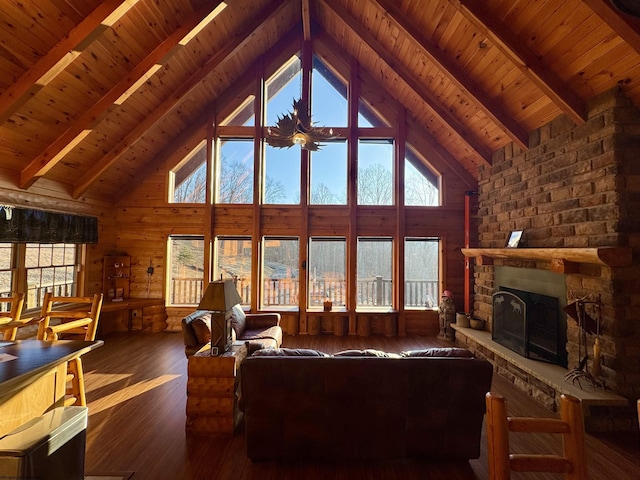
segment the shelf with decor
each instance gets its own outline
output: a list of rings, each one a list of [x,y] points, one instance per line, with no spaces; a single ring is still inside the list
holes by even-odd
[[[103,262],[103,293],[105,302],[121,302],[128,298],[130,293],[131,257],[126,255],[109,255],[104,257]]]
[[[486,265],[491,264],[494,258],[505,259],[538,260],[551,262],[553,270],[569,273],[574,270],[575,266],[580,263],[593,264],[611,267],[622,267],[631,265],[632,259],[632,252],[630,247],[570,247],[566,248],[462,248],[462,252],[465,257],[474,257],[477,265]]]

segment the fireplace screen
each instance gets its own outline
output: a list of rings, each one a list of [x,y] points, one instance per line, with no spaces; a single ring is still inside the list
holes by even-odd
[[[493,316],[492,339],[496,342],[525,357],[567,366],[566,339],[566,319],[562,323],[557,298],[539,294],[504,287],[500,287],[500,290],[493,295]]]

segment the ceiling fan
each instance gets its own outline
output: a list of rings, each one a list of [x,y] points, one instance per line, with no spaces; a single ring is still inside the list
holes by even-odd
[[[300,145],[301,148],[310,151],[316,151],[320,149],[319,142],[336,138],[333,134],[333,129],[318,128],[314,127],[309,116],[306,102],[301,99],[297,100],[293,100],[293,111],[277,118],[276,126],[268,127],[266,141],[271,146],[279,148],[289,148],[295,145]]]

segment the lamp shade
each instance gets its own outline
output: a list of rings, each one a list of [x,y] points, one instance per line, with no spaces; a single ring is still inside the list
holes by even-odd
[[[209,284],[197,308],[199,310],[203,310],[219,312],[226,312],[232,309],[236,304],[241,303],[242,299],[238,293],[232,280],[220,280],[209,283]]]

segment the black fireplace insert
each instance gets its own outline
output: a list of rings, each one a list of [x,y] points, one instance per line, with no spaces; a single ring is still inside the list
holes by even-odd
[[[493,295],[493,316],[492,339],[496,342],[525,357],[543,361],[567,367],[566,334],[566,316],[561,315],[558,299],[554,297],[501,286],[498,292]]]

